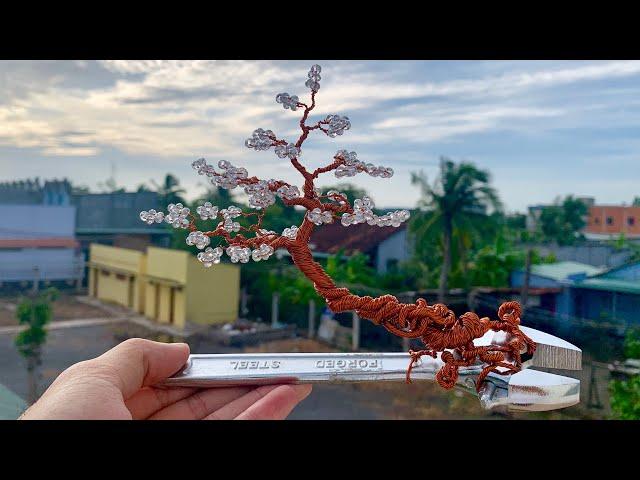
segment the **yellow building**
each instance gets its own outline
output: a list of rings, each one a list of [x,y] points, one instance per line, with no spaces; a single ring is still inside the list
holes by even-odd
[[[146,260],[145,254],[139,251],[91,243],[89,255],[89,295],[104,301],[114,303],[128,307],[140,313],[144,312],[145,283],[143,277],[145,272]]]
[[[238,316],[240,281],[240,267],[236,265],[222,263],[207,269],[189,252],[152,247],[148,247],[146,254],[132,250],[91,244],[90,256],[90,295],[127,306],[160,323],[173,325],[178,328],[183,328],[187,322],[203,325],[236,321]],[[133,254],[138,255],[136,264]],[[106,276],[101,272],[110,272]],[[134,263],[137,269],[134,274]]]

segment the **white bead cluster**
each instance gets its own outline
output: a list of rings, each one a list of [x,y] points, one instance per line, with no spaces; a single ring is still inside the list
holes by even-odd
[[[315,208],[307,212],[307,216],[310,221],[316,225],[321,225],[327,223],[333,223],[333,217],[330,211],[323,211],[319,208]]]
[[[392,168],[388,167],[380,166],[376,166],[370,163],[365,164],[366,171],[369,175],[374,177],[389,178],[393,176],[394,172]]]
[[[390,178],[394,172],[390,167],[376,166],[370,163],[365,163],[357,159],[357,153],[353,151],[349,152],[345,150],[339,150],[335,156],[343,158],[346,162],[342,165],[338,166],[334,172],[334,174],[337,178],[354,176],[361,171],[364,171],[371,176],[385,178]]]
[[[164,220],[164,212],[157,212],[154,208],[148,211],[144,211],[140,212],[140,219],[144,222],[150,225],[154,223],[162,223]]]
[[[198,253],[197,258],[203,265],[204,267],[208,268],[215,264],[219,264],[221,257],[223,253],[223,249],[220,247],[213,248],[209,247],[202,252]]]
[[[297,236],[299,228],[296,226],[292,226],[289,228],[285,228],[282,233],[282,236],[287,238],[291,240],[295,240]]]
[[[233,263],[239,263],[237,262],[246,263],[250,260],[251,252],[248,247],[244,247],[233,245],[226,248],[226,252],[229,257]]]
[[[190,223],[188,216],[190,213],[190,209],[185,207],[184,207],[182,203],[175,204],[169,204],[167,208],[169,213],[164,217],[166,223],[171,224],[175,228],[187,228]]]
[[[259,209],[266,208],[274,203],[275,203],[275,194],[269,188],[270,181],[261,180],[254,184],[246,185],[244,190],[249,196],[249,205],[254,208]]]
[[[381,216],[377,216],[375,224],[382,227],[387,226],[399,227],[401,223],[402,223],[410,218],[410,212],[407,210],[398,210],[387,213]]]
[[[218,214],[219,208],[213,205],[209,202],[206,202],[202,205],[197,207],[196,210],[197,214],[201,217],[202,220],[207,220],[216,218]]]
[[[289,200],[300,197],[301,193],[297,186],[283,185],[277,189],[276,194],[281,198]]]
[[[345,116],[335,115],[329,115],[325,118],[325,122],[328,122],[327,133],[328,137],[334,138],[337,136],[343,135],[343,133],[351,128],[351,124],[349,118]]]
[[[308,73],[308,79],[305,83],[305,86],[309,88],[314,92],[316,92],[321,88],[319,83],[321,79],[320,73],[321,69],[320,65],[315,64],[311,67]]]
[[[261,244],[258,249],[254,249],[251,255],[252,259],[257,262],[263,260],[267,260],[274,252],[274,248],[266,244]]]
[[[274,231],[263,229],[258,229],[256,233],[256,236],[261,236],[274,235],[277,233]]]
[[[326,195],[332,200],[337,202],[340,204],[345,204],[347,196],[343,193],[335,190],[329,190]]]
[[[283,109],[289,109],[293,111],[296,111],[298,107],[297,104],[299,101],[299,97],[295,95],[291,96],[287,92],[276,95],[276,102],[283,105]]]
[[[374,203],[369,197],[354,200],[354,214],[344,213],[341,219],[342,226],[347,226],[365,223],[372,225],[376,225],[381,227],[388,226],[398,227],[403,222],[407,220],[411,216],[408,210],[399,210],[387,213],[381,216],[376,215],[373,211]]]
[[[211,183],[219,187],[227,189],[234,189],[238,184],[240,179],[245,179],[248,177],[248,173],[246,169],[241,167],[239,168],[234,167],[231,163],[225,160],[220,160],[218,163],[218,167],[224,171],[222,174],[217,175],[212,178]]]
[[[261,127],[253,131],[252,137],[247,139],[245,142],[245,146],[251,149],[255,149],[256,151],[267,150],[272,146],[275,139],[275,134],[270,130],[263,130]]]
[[[220,213],[224,219],[222,223],[223,229],[228,232],[238,232],[240,229],[240,225],[238,222],[234,222],[233,219],[241,215],[242,212],[241,209],[235,206],[231,206],[226,209],[221,210]]]
[[[215,171],[214,167],[208,164],[204,158],[199,158],[201,159],[196,160],[191,164],[193,169],[200,175],[205,175],[211,177],[214,175]]]
[[[292,159],[297,157],[301,155],[301,150],[292,143],[287,144],[289,145],[279,145],[275,147],[274,151],[279,158],[288,158]]]
[[[194,231],[190,232],[186,239],[186,244],[190,246],[195,245],[198,249],[202,250],[210,244],[210,238],[201,231]]]

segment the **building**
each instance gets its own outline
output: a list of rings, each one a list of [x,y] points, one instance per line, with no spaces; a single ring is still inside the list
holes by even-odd
[[[41,205],[16,205],[0,204],[0,215],[3,220],[0,226],[0,282],[29,282],[34,283],[64,281],[77,284],[82,281],[84,274],[84,258],[79,250],[79,245],[74,236],[75,224],[75,206]]]
[[[538,290],[539,294],[531,297],[528,304],[539,307],[552,312],[557,310],[559,301],[558,296],[562,294],[567,282],[574,278],[594,275],[602,272],[602,269],[586,264],[570,261],[565,261],[553,263],[532,265],[529,280],[529,288],[532,290]],[[510,287],[517,289],[522,289],[525,279],[525,271],[521,269],[512,272],[510,276]]]
[[[569,318],[608,322],[615,324],[640,323],[637,313],[640,309],[640,260],[610,269],[603,269],[575,262],[562,262],[532,266],[529,285],[531,289],[548,289],[537,307],[556,313],[559,323]],[[515,288],[522,288],[524,280],[524,271],[518,270],[511,273],[511,285]]]
[[[169,245],[171,230],[164,224],[145,225],[140,220],[139,215],[140,211],[154,208],[162,211],[158,194],[154,192],[115,192],[113,193],[96,193],[74,194],[70,202],[77,207],[76,235],[81,245],[82,250],[88,253],[90,243],[96,243],[144,251],[148,245],[153,245],[165,247]]]
[[[410,260],[412,250],[406,222],[399,227],[384,227],[372,226],[365,223],[345,227],[338,223],[331,223],[314,230],[311,238],[310,245],[314,256],[325,256],[329,254],[334,254],[341,250],[347,255],[359,252],[367,255],[373,267],[382,274],[400,263]]]
[[[144,277],[146,270],[146,255],[140,251],[95,244],[90,245],[88,283],[88,291],[89,295],[104,301],[118,304],[132,309],[139,313],[144,313],[144,300],[145,288]]]
[[[190,252],[153,247],[148,247],[145,252],[129,249],[93,244],[90,249],[90,283],[89,294],[100,299],[128,307],[159,323],[171,325],[183,330],[188,323],[202,325],[232,322],[238,319],[240,280],[240,269],[238,265],[222,263],[206,270]]]
[[[634,323],[639,325],[640,319],[637,314],[640,310],[640,260],[594,275],[575,278],[564,293],[564,302],[558,312],[575,317],[629,324]]]
[[[616,238],[622,235],[630,239],[640,239],[640,206],[622,206],[600,205],[595,205],[590,207],[588,220],[584,232],[586,238],[596,240]]]
[[[74,221],[75,229],[73,237],[77,240],[81,254],[88,258],[90,244],[96,243],[144,251],[147,245],[168,246],[170,242],[171,229],[162,224],[144,225],[139,218],[140,211],[152,208],[163,210],[157,192],[73,193],[69,180],[53,180],[42,183],[37,179],[0,183],[0,205],[21,205],[74,206],[75,217]]]

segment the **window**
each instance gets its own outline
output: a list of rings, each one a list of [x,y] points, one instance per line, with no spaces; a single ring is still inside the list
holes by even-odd
[[[594,224],[599,225],[600,223],[600,219],[596,217],[595,219],[594,217]]]
[[[629,226],[633,226],[635,223],[635,217],[631,216],[627,218],[627,223]]]
[[[606,219],[606,224],[609,225],[613,225],[613,217],[609,216]]]

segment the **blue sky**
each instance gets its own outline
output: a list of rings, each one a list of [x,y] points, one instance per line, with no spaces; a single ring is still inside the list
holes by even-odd
[[[440,155],[473,162],[492,173],[493,181],[508,211],[522,211],[530,204],[551,202],[556,196],[570,194],[595,196],[598,203],[629,203],[640,191],[640,61],[325,61],[0,61],[0,180],[65,177],[94,189],[110,175],[114,164],[117,182],[130,189],[151,179],[160,180],[167,171],[176,174],[193,197],[202,192],[201,179],[190,168],[191,161],[202,156],[212,163],[222,158],[246,167],[251,175],[301,184],[295,171],[271,152],[255,152],[244,147],[244,141],[256,127],[271,128],[280,137],[295,140],[299,115],[275,103],[276,92],[298,94],[304,102],[309,91],[303,86],[310,64],[320,63],[323,68],[315,119],[334,113],[350,116],[353,128],[343,136],[332,140],[319,133],[306,141],[302,161],[311,167],[324,166],[338,149],[356,150],[361,160],[393,167],[396,173],[390,181],[362,175],[350,179],[370,191],[378,206],[414,207],[419,192],[409,182],[410,172],[422,169],[433,179]],[[319,185],[333,185],[337,180],[329,173]]]

